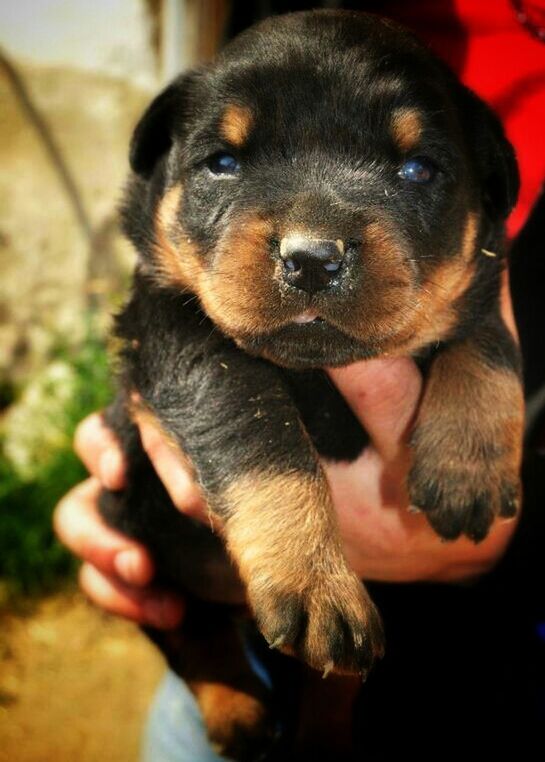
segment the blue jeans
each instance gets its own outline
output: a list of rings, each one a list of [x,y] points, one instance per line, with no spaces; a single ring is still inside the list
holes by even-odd
[[[140,762],[225,762],[227,758],[218,756],[210,746],[200,711],[195,698],[185,683],[173,671],[167,670],[166,674],[158,688],[150,710],[144,735]],[[270,673],[248,640],[244,640],[244,648],[248,662],[253,671],[269,692],[273,685]]]
[[[218,756],[211,748],[208,742],[204,725],[197,702],[186,684],[171,671],[167,671],[157,691],[150,710],[144,735],[141,753],[141,762],[225,762],[226,758]]]

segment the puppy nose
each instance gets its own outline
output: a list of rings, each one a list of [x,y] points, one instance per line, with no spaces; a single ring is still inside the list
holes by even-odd
[[[283,265],[283,279],[292,286],[307,292],[312,293],[325,289],[341,269],[344,252],[344,246],[341,240],[312,239],[301,236],[286,236],[280,243],[280,253]]]

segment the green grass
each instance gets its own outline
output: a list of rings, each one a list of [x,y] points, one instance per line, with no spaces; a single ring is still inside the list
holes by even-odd
[[[26,412],[18,416],[9,433],[0,428],[0,577],[4,594],[9,597],[19,594],[39,594],[52,590],[74,572],[75,561],[56,539],[52,530],[52,514],[54,506],[66,491],[85,476],[85,470],[73,452],[71,443],[77,423],[91,411],[104,407],[112,396],[106,348],[102,341],[91,332],[85,342],[76,351],[60,344],[51,359],[56,368],[66,369],[69,382],[62,396],[57,394],[58,384],[50,380],[43,385],[43,404],[36,393]],[[23,467],[15,461],[9,439],[17,438],[18,433],[22,436],[24,453],[31,452]],[[25,401],[23,388],[15,401],[15,406]]]

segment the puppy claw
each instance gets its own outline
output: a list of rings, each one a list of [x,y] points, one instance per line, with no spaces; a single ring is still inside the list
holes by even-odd
[[[275,590],[269,579],[265,588],[249,585],[249,598],[259,627],[271,648],[280,648],[284,652],[298,657],[326,675],[332,671],[348,674],[359,674],[368,671],[376,658],[383,653],[382,625],[377,611],[358,578],[347,571],[332,570],[331,575],[309,580],[308,586],[298,593],[287,593],[279,589]]]
[[[282,635],[278,637],[273,641],[269,643],[269,648],[272,649],[280,649],[284,644],[286,640],[286,635]]]
[[[432,527],[444,542],[453,541],[464,535],[475,543],[482,542],[487,537],[495,517],[511,518],[516,515],[520,503],[518,485],[510,479],[503,480],[495,473],[491,474],[485,463],[479,477],[475,478],[475,464],[466,472],[462,466],[457,471],[437,469],[430,473],[423,464],[413,466],[409,479],[410,500],[422,509]]]
[[[501,503],[499,515],[503,518],[513,518],[517,513],[520,507],[520,497],[517,489],[512,487],[504,487],[501,494]]]
[[[334,668],[334,664],[332,660],[326,663],[322,676],[322,679],[328,678],[327,677]]]

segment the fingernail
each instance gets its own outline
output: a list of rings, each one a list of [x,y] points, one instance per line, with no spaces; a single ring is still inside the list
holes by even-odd
[[[183,613],[182,602],[171,598],[161,597],[147,600],[144,604],[144,615],[148,623],[161,629],[171,629],[175,627],[180,623]]]
[[[131,549],[127,549],[119,552],[115,557],[114,561],[114,565],[117,572],[124,581],[133,584],[138,584],[141,580],[141,567],[139,554],[135,551]]]
[[[102,484],[105,488],[112,490],[120,489],[122,485],[122,458],[119,452],[113,448],[106,451],[101,457],[99,463],[99,477]]]

